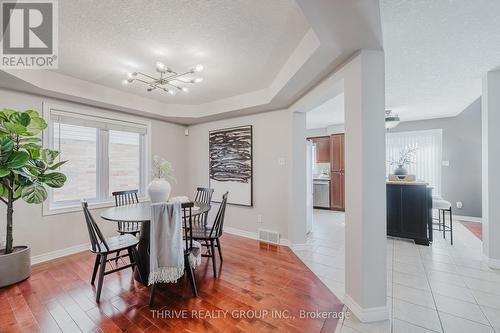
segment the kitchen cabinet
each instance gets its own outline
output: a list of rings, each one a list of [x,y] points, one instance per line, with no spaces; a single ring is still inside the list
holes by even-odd
[[[330,136],[330,175],[331,179],[330,192],[330,207],[334,210],[345,210],[345,175],[344,152],[344,134],[335,134]]]
[[[387,183],[386,188],[387,204],[387,234],[391,236],[413,239],[416,244],[427,245],[432,241],[432,189],[424,183],[414,183]]]
[[[316,162],[319,163],[329,163],[330,161],[330,137],[316,137],[311,139],[311,140],[316,146]]]

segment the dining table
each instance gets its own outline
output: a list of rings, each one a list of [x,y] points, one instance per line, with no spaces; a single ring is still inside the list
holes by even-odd
[[[148,284],[149,268],[149,255],[150,233],[151,207],[151,202],[139,202],[139,203],[108,208],[101,212],[101,218],[107,221],[116,222],[135,222],[141,224],[139,236],[138,250],[139,262],[134,271],[134,279],[146,285]],[[210,209],[210,204],[199,202],[194,202],[194,206],[191,210],[191,216],[194,217],[207,213]]]

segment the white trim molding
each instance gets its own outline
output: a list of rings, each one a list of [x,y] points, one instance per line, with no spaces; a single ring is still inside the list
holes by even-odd
[[[485,254],[483,252],[483,260],[488,266],[488,267],[493,269],[500,270],[500,259],[496,259],[490,258]]]
[[[379,307],[363,308],[346,293],[344,296],[344,303],[355,316],[363,323],[379,321],[388,320],[389,318],[389,309],[387,305]]]
[[[260,241],[257,232],[252,232],[232,227],[226,226],[225,225],[223,231],[229,234],[230,234],[247,238]],[[285,246],[292,248],[293,246],[288,239],[282,238],[280,236],[280,244],[278,245]]]
[[[85,243],[45,253],[33,256],[32,256],[31,260],[31,264],[34,265],[56,259],[64,257],[81,252],[86,251],[90,248],[90,243]],[[230,234],[239,236],[255,240],[259,240],[258,238],[258,234],[240,229],[231,227],[224,227],[224,232]],[[293,246],[288,239],[280,238],[280,245],[289,247],[291,248]]]
[[[252,232],[236,228],[227,226],[224,226],[223,231],[230,234],[239,236],[256,240],[258,240],[258,233],[254,232]]]
[[[88,250],[90,246],[89,243],[85,243],[66,248],[53,251],[44,253],[39,255],[32,256],[31,260],[31,264],[34,265],[48,261],[60,258]]]
[[[467,222],[483,223],[482,222],[482,218],[478,217],[467,216],[457,215],[454,214],[453,217],[456,220]]]

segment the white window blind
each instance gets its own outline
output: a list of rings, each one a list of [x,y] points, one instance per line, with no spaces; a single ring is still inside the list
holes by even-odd
[[[68,176],[65,186],[59,189],[50,189],[49,194],[48,207],[49,211],[78,207],[81,199],[85,199],[91,204],[100,204],[112,201],[112,192],[124,190],[138,189],[140,195],[145,195],[147,180],[147,155],[148,147],[146,147],[147,125],[109,118],[102,116],[83,114],[57,109],[51,109],[49,119],[49,134],[48,143],[51,148],[60,151],[60,160],[69,160],[59,170]]]
[[[389,161],[398,160],[400,151],[408,147],[418,147],[413,159],[414,163],[410,164],[409,166],[405,166],[410,174],[416,175],[417,179],[427,182],[434,187],[433,194],[441,195],[441,172],[442,150],[442,129],[435,129],[431,130],[404,132],[390,132],[386,134],[386,157],[387,162],[386,170],[388,175],[392,173],[397,166],[391,165]]]

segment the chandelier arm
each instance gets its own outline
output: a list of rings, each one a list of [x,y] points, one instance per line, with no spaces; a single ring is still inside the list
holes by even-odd
[[[192,71],[188,71],[188,72],[177,74],[176,72],[176,75],[168,77],[170,78],[168,79],[174,79],[185,75],[192,74],[194,73]]]
[[[179,90],[181,90],[181,87],[179,86],[177,86],[169,82],[168,82],[165,84],[173,87]]]
[[[151,86],[152,84],[153,86],[154,81],[153,83],[151,82],[146,81],[142,79],[137,78],[135,79],[134,80],[134,81],[138,81],[146,84]]]
[[[135,72],[139,75],[141,75],[146,77],[152,80],[156,81],[158,79],[156,78],[141,72]]]

